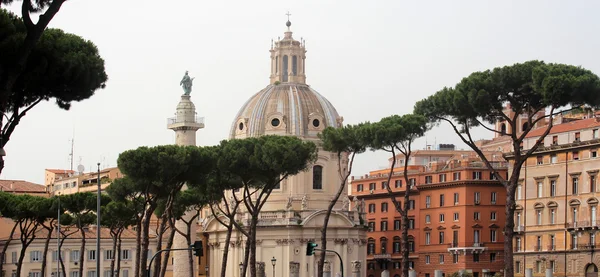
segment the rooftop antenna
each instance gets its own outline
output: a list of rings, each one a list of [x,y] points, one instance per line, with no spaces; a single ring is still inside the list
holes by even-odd
[[[71,149],[69,154],[70,160],[70,168],[71,172],[73,170],[74,158],[74,133],[71,140]]]

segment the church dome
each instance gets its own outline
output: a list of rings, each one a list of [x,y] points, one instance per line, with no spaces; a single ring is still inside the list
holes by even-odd
[[[308,138],[315,138],[325,127],[341,127],[342,119],[332,104],[323,96],[305,84],[291,83],[279,83],[268,86],[251,97],[240,109],[231,127],[230,138],[241,138],[272,134],[281,135],[291,135]]]
[[[270,51],[271,69],[270,84],[250,98],[241,108],[233,121],[230,132],[230,138],[243,138],[264,135],[292,135],[304,138],[317,138],[318,133],[327,127],[340,127],[343,120],[329,101],[306,84],[305,64],[306,60],[306,52],[304,39],[298,41],[293,38],[290,28],[291,24],[288,20],[287,29],[283,38],[272,43]]]

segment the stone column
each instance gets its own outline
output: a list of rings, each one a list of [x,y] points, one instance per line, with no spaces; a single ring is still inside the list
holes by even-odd
[[[546,277],[553,277],[553,272],[551,268],[547,268],[549,269],[546,269],[545,276]]]
[[[195,106],[190,99],[191,95],[182,95],[181,100],[178,104],[176,110],[176,117],[168,119],[168,128],[176,132],[176,145],[191,146],[196,146],[196,131],[205,127],[202,120],[197,119],[195,110]],[[197,261],[190,251],[175,251],[171,253],[174,260],[173,269],[173,277],[194,277],[194,267],[197,267]],[[174,237],[172,248],[188,248],[189,244],[185,237],[177,232]],[[187,225],[182,221],[176,221],[176,227],[183,232],[187,232]],[[196,239],[196,224],[192,223],[190,232],[192,237],[192,244]],[[188,221],[193,217],[194,212],[188,212],[182,217]],[[211,268],[208,272],[217,272],[216,268]],[[190,266],[190,256],[193,261]],[[185,185],[182,190],[188,189]]]
[[[443,272],[441,271],[443,270],[435,270],[434,273],[434,277],[442,277]]]
[[[360,274],[361,268],[361,261],[359,261],[355,260],[354,262],[353,260],[351,264],[352,268],[352,277],[361,277],[361,272]]]
[[[533,270],[532,268],[529,268],[525,269],[525,277],[533,277]]]
[[[290,277],[299,277],[300,263],[296,262],[289,262],[289,267]]]
[[[263,262],[256,262],[257,276],[258,277],[266,277],[265,270],[265,263]]]
[[[325,261],[323,269],[323,277],[331,277],[331,264],[327,261]]]

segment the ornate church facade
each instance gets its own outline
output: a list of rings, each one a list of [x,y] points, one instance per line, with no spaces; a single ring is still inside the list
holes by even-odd
[[[318,159],[308,170],[287,178],[274,190],[260,213],[257,234],[257,260],[260,269],[266,265],[266,276],[287,276],[310,277],[316,276],[319,251],[313,256],[306,256],[306,244],[310,241],[320,242],[321,235],[320,231],[329,202],[334,196],[347,168],[338,169],[338,155],[319,148]],[[252,96],[241,108],[233,120],[229,137],[235,139],[268,135],[296,136],[302,139],[320,144],[318,134],[326,127],[341,127],[343,120],[334,107],[327,99],[307,85],[305,67],[306,51],[304,42],[295,40],[290,29],[291,24],[288,20],[284,38],[274,43],[270,50],[271,69],[270,84],[265,88]],[[333,210],[328,227],[328,250],[336,250],[342,257],[345,276],[365,274],[364,264],[366,260],[366,227],[361,219],[360,203],[351,204],[345,185],[345,190]],[[211,274],[220,274],[226,230],[212,215],[203,222],[202,230],[207,240],[207,265]],[[244,254],[246,238],[238,231],[233,231],[229,248],[227,276],[239,276]],[[340,261],[334,254],[327,254],[325,269],[333,276],[340,272]],[[244,227],[249,225],[250,216],[242,209],[238,211],[237,219]],[[343,157],[341,163],[347,166],[347,157]],[[275,259],[275,265],[270,261]]]

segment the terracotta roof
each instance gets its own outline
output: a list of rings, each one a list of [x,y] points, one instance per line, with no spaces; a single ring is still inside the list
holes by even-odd
[[[565,123],[554,125],[548,134],[553,134],[567,132],[577,130],[585,129],[595,127],[600,127],[600,122],[595,118],[587,118],[589,119],[584,119],[572,121]],[[543,134],[547,127],[545,126],[533,130],[528,133],[526,137],[528,138],[541,136]]]
[[[8,192],[35,193],[44,193],[47,191],[45,186],[21,180],[0,180],[0,190]]]
[[[57,174],[74,173],[74,171],[73,170],[59,169],[45,169],[46,171]]]
[[[0,241],[6,240],[8,237],[13,226],[14,223],[15,222],[7,218],[0,218],[0,229],[4,229],[0,234]],[[75,227],[61,226],[61,229],[64,233],[71,234],[67,237],[70,239],[81,239],[81,234]],[[123,239],[127,239],[136,238],[136,231],[130,228],[123,232],[122,237]],[[86,235],[86,239],[95,239],[97,233],[95,227],[89,227],[85,233]],[[40,226],[36,232],[36,237],[46,239],[48,232],[48,230]],[[110,234],[110,230],[107,228],[101,228],[100,236],[107,239],[111,238]],[[13,235],[13,239],[18,237],[20,233],[18,227]],[[56,239],[56,233],[54,230],[51,235],[51,238]],[[150,237],[152,238],[157,237],[151,232]],[[152,231],[152,225],[150,229]]]

